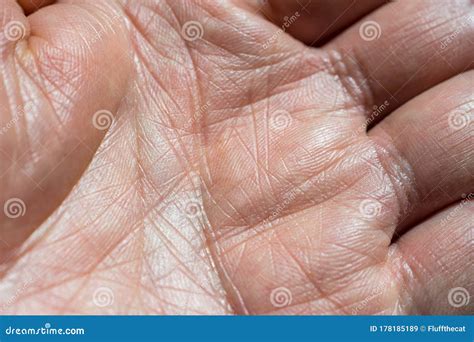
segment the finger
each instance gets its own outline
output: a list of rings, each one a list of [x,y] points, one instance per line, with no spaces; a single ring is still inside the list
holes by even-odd
[[[474,127],[474,95],[472,91],[474,83],[474,70],[455,77],[433,88],[412,100],[394,112],[368,133],[380,145],[384,146],[387,153],[382,157],[391,172],[394,184],[398,184],[398,196],[403,204],[398,231],[402,231],[419,220],[460,199],[462,195],[474,191]]]
[[[292,35],[296,38],[310,45],[319,45],[341,30],[350,25],[359,18],[385,3],[385,0],[338,0],[334,1],[326,0],[306,0],[302,1],[296,0],[270,0],[261,10],[264,15],[284,30]]]
[[[472,219],[474,214],[474,194],[470,193],[466,199],[443,210],[404,235],[396,244],[392,245],[392,252],[389,259],[389,264],[394,274],[399,274],[397,281],[399,286],[401,311],[407,314],[472,314],[474,310],[474,301],[472,297],[474,293],[474,239],[474,227]]]
[[[397,1],[386,5],[366,17],[323,48],[328,51],[338,51],[341,57],[335,63],[349,71],[351,79],[368,94],[364,99],[368,124],[372,125],[377,122],[384,116],[415,96],[435,85],[471,67],[474,50],[472,39],[474,32],[473,16],[474,9],[470,0],[453,0],[447,7],[446,2],[417,0],[415,1]],[[379,106],[376,111],[372,111],[373,106]]]
[[[111,2],[77,1],[66,4],[56,4],[34,13],[26,18],[16,1],[9,1],[0,9],[2,18],[0,52],[2,63],[0,90],[1,105],[0,112],[0,180],[1,184],[0,203],[4,210],[0,218],[0,238],[13,248],[23,241],[39,223],[43,221],[64,198],[87,166],[105,133],[106,129],[98,124],[96,113],[111,118],[120,101],[128,79],[128,64],[123,62],[126,58],[128,39],[115,7]],[[14,202],[21,205],[22,215],[12,211]]]
[[[18,0],[18,2],[23,9],[26,15],[34,12],[42,7],[47,6],[53,3],[54,3],[55,0]]]

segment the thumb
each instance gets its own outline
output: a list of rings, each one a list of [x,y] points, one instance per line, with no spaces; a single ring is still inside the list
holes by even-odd
[[[70,0],[66,3],[56,3],[26,17],[16,0],[2,0],[0,9],[0,211],[0,257],[0,263],[7,250],[17,247],[60,204],[84,171],[98,147],[125,92],[131,67],[128,56],[129,42],[127,32],[122,22],[121,9],[111,0]],[[43,1],[35,1],[36,6]]]

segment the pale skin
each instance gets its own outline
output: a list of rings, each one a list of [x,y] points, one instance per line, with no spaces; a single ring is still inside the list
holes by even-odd
[[[313,1],[271,1],[265,4],[250,1],[68,0],[61,1],[5,0],[0,3],[0,205],[0,313],[37,314],[474,314],[474,300],[452,305],[451,289],[462,288],[462,294],[474,294],[473,207],[470,193],[474,192],[473,6],[470,0],[430,1]],[[6,215],[4,204],[13,198],[24,202],[23,215]],[[100,111],[113,114],[113,123],[99,130],[92,117]],[[372,39],[359,31],[362,23],[377,22],[381,35]],[[26,29],[19,38],[8,39],[5,28],[13,21]],[[198,38],[182,28],[191,21],[198,28]]]

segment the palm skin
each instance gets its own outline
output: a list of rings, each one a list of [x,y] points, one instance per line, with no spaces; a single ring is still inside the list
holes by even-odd
[[[77,1],[45,7],[26,19],[33,29],[27,40],[2,45],[4,57],[2,98],[2,124],[12,121],[14,108],[32,106],[1,138],[2,204],[12,197],[23,199],[27,211],[22,217],[2,217],[2,276],[0,287],[5,299],[2,311],[15,313],[212,314],[379,314],[472,312],[472,304],[457,309],[446,304],[446,293],[454,279],[472,292],[472,268],[456,264],[454,260],[472,261],[472,208],[468,204],[447,226],[457,235],[443,242],[439,256],[427,251],[420,231],[444,216],[432,217],[417,231],[421,238],[407,236],[405,245],[393,238],[448,204],[440,200],[424,207],[412,166],[394,146],[383,128],[366,133],[364,128],[372,105],[369,88],[355,76],[362,72],[343,49],[311,49],[286,34],[274,40],[275,26],[256,13],[254,6],[226,2],[186,2],[144,1]],[[417,257],[425,261],[441,259],[454,268],[435,274],[436,285],[425,283],[427,295],[421,295],[418,284],[426,281],[412,269]],[[457,182],[464,193],[472,192],[473,153],[462,149],[465,172]],[[92,115],[102,111],[113,113],[114,121],[103,140],[105,130],[98,129]],[[453,101],[472,107],[472,93],[455,93]],[[59,30],[54,20],[66,16],[70,26]],[[429,105],[428,95],[412,105],[416,109]],[[472,126],[458,138],[472,139]],[[185,29],[190,22],[199,35]]]

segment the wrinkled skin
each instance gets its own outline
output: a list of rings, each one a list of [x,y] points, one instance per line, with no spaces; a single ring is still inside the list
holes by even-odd
[[[473,58],[473,8],[469,0],[397,2],[362,1],[331,25],[351,1],[339,0],[329,6],[322,0],[303,9],[291,1],[276,1],[264,5],[242,1],[226,1],[86,0],[21,2],[27,18],[16,1],[6,0],[0,5],[1,33],[9,22],[18,21],[26,30],[23,38],[12,41],[1,35],[0,132],[0,204],[16,197],[24,203],[23,212],[0,215],[0,307],[2,313],[45,314],[461,314],[474,313],[474,300],[452,305],[452,289],[463,288],[461,295],[474,293],[473,246],[473,207],[469,194],[474,191]],[[358,30],[364,19],[379,22],[382,36],[373,40],[362,40]],[[94,113],[113,114],[113,124],[97,128]],[[300,14],[286,34],[277,30],[284,18],[296,13]],[[181,29],[188,22],[197,21],[203,29],[201,38]]]

